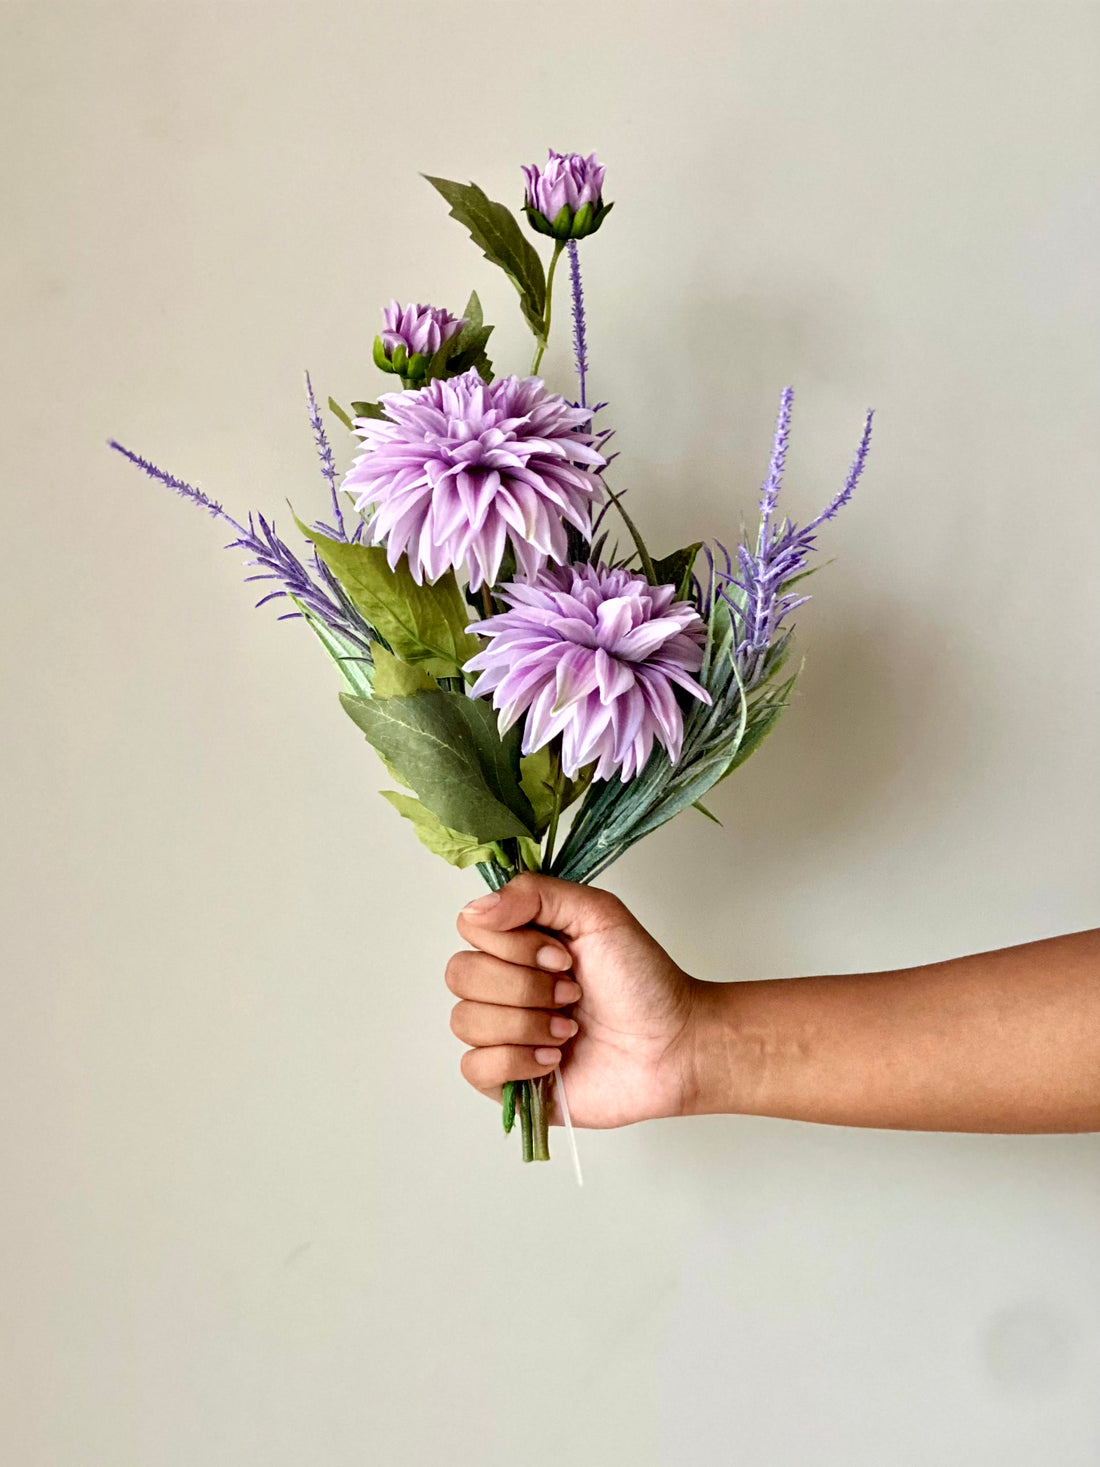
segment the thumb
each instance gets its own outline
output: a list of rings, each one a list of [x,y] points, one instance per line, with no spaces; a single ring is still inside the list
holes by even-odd
[[[556,932],[566,939],[577,939],[620,922],[627,917],[626,910],[613,894],[583,885],[532,873],[523,873],[498,890],[474,901],[463,908],[462,920],[483,930],[505,931],[527,926],[536,926]]]

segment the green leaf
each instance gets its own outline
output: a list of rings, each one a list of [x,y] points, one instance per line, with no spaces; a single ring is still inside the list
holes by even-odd
[[[534,813],[519,783],[519,728],[516,724],[501,740],[495,713],[487,702],[460,694],[438,691],[368,700],[341,694],[342,705],[401,781],[411,787],[448,829],[469,832],[479,843],[533,834]]]
[[[330,627],[298,598],[291,595],[291,599],[301,612],[339,669],[349,691],[358,696],[367,697],[372,696],[374,671],[371,659],[361,646]]]
[[[479,842],[473,837],[447,828],[416,797],[392,791],[381,791],[382,795],[402,816],[410,821],[419,840],[430,851],[456,867],[465,868],[491,858],[494,853],[494,845]]]
[[[351,419],[335,400],[331,395],[328,399],[328,406],[333,413],[344,425],[347,429],[352,430],[353,426]]]
[[[677,588],[677,600],[689,600],[691,591],[692,571],[696,557],[702,546],[702,542],[697,542],[692,545],[652,562],[657,584],[672,585]]]
[[[502,1087],[502,1115],[503,1127],[505,1134],[510,1134],[515,1122],[517,1081],[506,1081]]]
[[[386,419],[387,415],[384,409],[377,403],[371,402],[355,401],[350,405],[355,416],[376,419]],[[350,421],[347,426],[352,427]]]
[[[553,765],[550,745],[549,744],[520,759],[521,786],[531,805],[534,813],[534,830],[540,834],[548,828],[554,804]]]
[[[471,619],[453,573],[449,571],[433,584],[416,585],[404,556],[391,571],[383,548],[333,540],[297,522],[300,530],[314,544],[321,559],[343,587],[356,607],[405,663],[419,664],[434,676],[460,676],[462,665],[479,650],[479,642],[464,630]]]
[[[744,734],[732,762],[722,777],[726,777],[747,760],[760,746],[773,729],[783,711],[789,704],[791,691],[796,680],[796,674],[791,677],[750,717]]]
[[[720,819],[711,812],[703,803],[701,799],[695,801],[693,807],[706,817],[707,819],[720,826],[722,826]]]
[[[419,665],[403,662],[380,644],[375,643],[371,645],[374,665],[373,696],[384,699],[396,696],[403,696],[425,691],[437,691],[439,686],[435,679]]]
[[[494,328],[483,323],[482,308],[476,292],[472,292],[462,314],[467,324],[454,336],[443,342],[429,364],[427,379],[457,375],[475,367],[486,384],[494,379],[492,365],[484,349]]]
[[[541,259],[522,231],[516,218],[504,204],[490,200],[475,183],[464,184],[423,174],[450,205],[450,214],[469,231],[471,238],[489,260],[504,270],[518,291],[523,314],[537,339],[543,341],[543,319],[546,301],[546,283]]]

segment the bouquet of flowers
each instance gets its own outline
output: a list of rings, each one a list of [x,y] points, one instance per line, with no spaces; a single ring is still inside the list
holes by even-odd
[[[331,506],[331,520],[296,524],[310,549],[297,554],[259,511],[240,523],[205,493],[114,441],[110,445],[154,478],[227,524],[255,579],[274,583],[257,605],[282,597],[309,626],[340,671],[343,708],[382,758],[396,786],[383,794],[427,848],[458,868],[475,866],[493,890],[525,870],[590,883],[636,842],[690,806],[708,815],[702,798],[757,750],[791,699],[792,612],[808,598],[794,588],[807,576],[818,529],[848,501],[863,469],[870,443],[871,411],[843,487],[817,517],[801,527],[777,512],[791,421],[792,389],[783,390],[756,533],[730,551],[698,542],[655,557],[608,479],[610,429],[595,426],[606,403],[587,402],[588,354],[578,243],[598,232],[613,206],[602,199],[605,169],[595,157],[551,151],[545,166],[526,165],[523,212],[532,232],[553,241],[548,269],[512,211],[475,186],[425,175],[481,251],[513,284],[536,347],[529,375],[497,376],[486,350],[491,333],[474,292],[460,317],[433,305],[390,303],[373,346],[374,363],[396,389],[344,409],[330,397],[329,409],[361,450],[342,480],[308,374],[308,411]],[[577,401],[552,393],[537,373],[550,336],[554,274],[561,252],[569,253]],[[548,1160],[549,1076],[504,1086],[503,1129],[519,1124],[524,1160]],[[556,1069],[558,1103],[568,1123],[567,1097]]]

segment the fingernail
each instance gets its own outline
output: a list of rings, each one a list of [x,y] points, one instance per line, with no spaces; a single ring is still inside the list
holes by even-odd
[[[534,1051],[534,1057],[537,1063],[541,1065],[555,1065],[560,1062],[561,1056],[560,1050],[556,1048],[544,1047],[537,1047]]]
[[[578,1030],[579,1026],[576,1021],[562,1016],[555,1016],[550,1019],[549,1027],[552,1036],[559,1039],[571,1038]]]
[[[561,948],[548,945],[539,949],[536,955],[536,962],[541,968],[556,971],[561,971],[571,967],[571,960],[568,954]]]
[[[571,980],[560,979],[555,982],[553,990],[553,999],[556,1004],[563,1004],[576,1001],[581,995],[580,985]]]
[[[494,891],[468,903],[462,910],[467,913],[477,913],[485,911],[496,905],[501,899],[499,892]]]

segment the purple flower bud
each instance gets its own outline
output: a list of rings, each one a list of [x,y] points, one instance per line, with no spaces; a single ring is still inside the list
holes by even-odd
[[[524,210],[533,229],[558,240],[579,239],[595,232],[612,205],[603,203],[602,196],[605,168],[592,152],[587,158],[575,153],[563,154],[548,149],[548,163],[542,171],[534,164],[522,166],[526,181]]]
[[[382,370],[394,372],[413,380],[424,377],[429,362],[445,342],[460,332],[467,323],[466,318],[456,318],[445,309],[429,305],[409,304],[403,308],[394,300],[383,311],[384,329],[375,339],[374,360]]]

